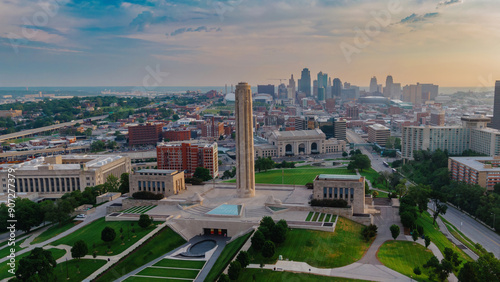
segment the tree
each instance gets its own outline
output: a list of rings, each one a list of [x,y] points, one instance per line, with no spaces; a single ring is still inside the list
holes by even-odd
[[[42,223],[44,219],[44,215],[41,209],[39,204],[32,201],[26,198],[17,198],[15,201],[16,210],[15,208],[15,217],[17,221],[16,228],[23,231],[28,232],[30,231],[32,227],[36,227]]]
[[[419,267],[415,267],[413,271],[413,273],[417,275],[417,276],[420,275],[421,275],[421,271]]]
[[[415,243],[418,239],[418,235],[419,235],[417,230],[413,230],[411,236],[412,234],[412,238]]]
[[[102,241],[107,242],[112,242],[116,237],[116,233],[114,229],[110,227],[106,226],[102,231],[101,233],[101,237]]]
[[[478,260],[474,262],[469,262],[464,265],[460,271],[458,277],[459,281],[469,281],[473,282],[486,281],[500,281],[500,260],[496,258],[492,253],[487,253],[480,256]]]
[[[267,258],[268,258],[272,257],[275,253],[275,245],[271,240],[270,242],[269,240],[265,242],[262,249],[262,255]]]
[[[122,194],[128,193],[129,191],[129,173],[122,173],[120,177],[120,184],[119,189]]]
[[[363,154],[356,154],[351,158],[352,160],[350,164],[353,163],[354,167],[362,171],[365,169],[369,169],[371,166],[371,161],[368,156],[367,156]]]
[[[85,256],[88,252],[88,248],[86,243],[82,240],[79,240],[75,242],[71,250],[72,257],[78,259]]]
[[[197,167],[193,175],[194,178],[199,178],[203,180],[203,181],[207,181],[212,179],[212,177],[210,174],[210,170],[206,168],[201,167]]]
[[[344,151],[342,153],[342,157],[344,157],[344,158],[348,156],[348,153]]]
[[[92,153],[93,152],[99,152],[105,150],[106,144],[104,141],[98,140],[93,142],[92,141],[90,148]]]
[[[28,256],[22,258],[19,262],[18,268],[15,273],[17,279],[24,281],[55,281],[53,275],[53,270],[56,266],[56,262],[52,255],[51,251],[45,250],[41,248],[34,248]]]
[[[233,280],[237,280],[241,271],[242,268],[240,262],[236,261],[232,261],[234,262],[231,262],[229,267],[228,272],[229,279]]]
[[[394,240],[398,237],[400,233],[400,229],[398,225],[394,224],[390,226],[390,228],[391,234]]]
[[[265,227],[270,231],[272,231],[275,225],[275,223],[273,219],[269,216],[265,216],[261,219],[260,224],[261,227]],[[266,239],[269,239],[267,236]],[[265,233],[264,235],[266,235]]]
[[[250,257],[248,253],[249,252],[244,251],[240,251],[236,259],[240,264],[242,268],[246,268],[250,263]]]
[[[261,250],[265,242],[265,237],[261,231],[259,230],[257,230],[251,239],[252,247],[253,249],[257,250]]]
[[[428,248],[429,244],[430,246],[431,240],[429,236],[425,236],[424,240],[425,244],[425,247]]]
[[[406,211],[400,214],[401,223],[402,223],[404,227],[409,228],[413,227],[415,223],[416,219],[414,215],[410,212],[408,211]]]
[[[138,224],[140,227],[145,228],[149,227],[152,223],[152,222],[151,218],[147,215],[145,214],[141,214],[139,219]]]
[[[287,228],[280,224],[280,225],[277,224],[273,227],[271,235],[271,239],[274,243],[278,244],[283,243],[286,239]]]
[[[362,235],[367,242],[372,238],[376,236],[377,234],[377,229],[378,229],[376,225],[372,224],[371,224],[368,226],[363,227],[362,231]]]
[[[229,275],[227,275],[223,273],[219,276],[219,277],[217,281],[218,282],[229,282],[230,280],[228,276]]]
[[[378,191],[374,190],[373,189],[372,194],[373,198],[375,198],[379,195]]]
[[[111,174],[106,178],[106,182],[104,184],[104,192],[118,192],[119,190],[120,185],[119,180],[117,177]]]
[[[440,281],[445,281],[449,275],[451,271],[449,265],[445,263],[444,265],[440,263],[436,256],[433,256],[423,266],[425,268],[430,270],[429,277],[431,280],[436,279]]]

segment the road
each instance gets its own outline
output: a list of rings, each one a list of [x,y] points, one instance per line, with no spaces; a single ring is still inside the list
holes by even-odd
[[[392,169],[390,167],[386,167],[383,163],[384,161],[389,162],[390,162],[396,159],[392,158],[386,158],[382,157],[377,154],[374,154],[374,152],[371,148],[369,149],[366,147],[359,147],[362,153],[366,155],[370,158],[372,166],[373,169],[378,172],[380,171],[384,171],[391,172],[392,174]],[[362,144],[367,143],[366,141],[357,134],[351,130],[347,130],[347,138],[349,142],[353,143]]]
[[[448,206],[447,212],[443,217],[452,224],[456,227],[466,236],[473,241],[478,243],[482,245],[486,250],[493,253],[496,257],[500,259],[500,236],[491,230],[487,228],[472,218],[451,206]],[[432,209],[433,204],[429,205]]]

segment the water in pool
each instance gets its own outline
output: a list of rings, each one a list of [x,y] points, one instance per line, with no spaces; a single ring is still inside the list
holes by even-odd
[[[232,215],[236,216],[240,215],[241,209],[241,205],[233,205],[223,204],[207,212],[207,214],[212,215]]]

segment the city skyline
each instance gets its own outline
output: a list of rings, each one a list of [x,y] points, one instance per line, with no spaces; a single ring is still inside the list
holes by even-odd
[[[292,73],[299,78],[302,68],[308,68],[314,76],[320,71],[356,85],[367,85],[369,77],[376,76],[381,82],[388,74],[403,85],[415,83],[436,83],[443,87],[467,87],[490,86],[499,74],[495,67],[500,61],[496,53],[498,44],[493,36],[500,25],[494,20],[498,1],[487,0],[471,1],[359,1],[352,3],[345,1],[282,1],[269,3],[258,1],[201,1],[116,1],[112,4],[104,1],[48,1],[37,4],[25,0],[0,3],[0,55],[3,63],[0,69],[0,87],[21,86],[137,86],[221,85],[244,79],[252,85],[263,84],[275,78],[288,79]]]

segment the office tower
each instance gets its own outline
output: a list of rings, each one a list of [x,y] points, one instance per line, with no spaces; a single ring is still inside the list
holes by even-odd
[[[318,83],[317,85],[318,89],[322,87],[323,88],[324,88],[326,92],[326,90],[328,86],[328,75],[326,73],[322,73],[321,70],[317,75],[317,79]]]
[[[342,90],[342,83],[340,79],[339,78],[335,78],[333,81],[332,90],[332,98],[335,98],[340,97]]]
[[[158,169],[176,170],[185,172],[185,177],[188,178],[192,177],[197,167],[203,167],[209,169],[210,175],[214,178],[219,175],[218,168],[218,146],[216,142],[208,143],[197,141],[182,141],[178,142],[165,142],[157,145],[157,161]]]
[[[430,84],[420,84],[422,89],[422,101],[424,102],[427,100],[435,100],[435,99],[438,95],[439,90],[439,86],[438,85]]]
[[[499,129],[500,131],[500,80],[497,80],[495,84],[494,101],[494,105],[492,123],[492,128]]]
[[[311,81],[310,72],[308,68],[304,68],[302,71],[301,76],[299,88],[299,92],[300,91],[306,94],[306,98],[307,97],[311,96]]]
[[[430,125],[437,126],[444,126],[445,122],[445,110],[438,112],[432,112],[430,118]]]
[[[317,97],[319,101],[324,101],[325,99],[325,88],[321,87],[319,87],[318,90],[318,95]]]
[[[391,95],[392,95],[391,99],[395,99],[400,100],[401,98],[402,92],[401,87],[401,83],[394,83],[392,84]]]
[[[332,93],[332,80],[330,76],[328,79],[328,84],[327,86],[325,95],[326,99],[333,98]]]
[[[293,93],[293,97],[295,96],[296,88],[295,81],[293,77],[293,75],[292,73],[290,80],[289,78],[289,82],[288,86],[291,90],[291,93]]]
[[[347,105],[346,108],[346,117],[348,117],[355,120],[359,119],[359,108],[355,105]]]
[[[403,101],[412,103],[415,105],[421,105],[422,103],[422,88],[421,86],[418,82],[417,85],[406,85],[403,89]]]
[[[339,120],[337,119],[333,121],[334,131],[333,137],[339,140],[343,140],[345,141],[347,140],[346,135],[347,137],[346,130],[346,120]]]
[[[377,79],[375,76],[371,78],[370,83],[369,91],[370,93],[374,93],[378,91],[378,88]]]
[[[392,98],[393,83],[393,79],[392,76],[388,75],[386,79],[386,85],[383,92],[384,96],[384,97],[391,98]]]
[[[385,147],[387,140],[390,136],[390,129],[387,127],[383,125],[379,124],[374,124],[369,126],[368,127],[368,141],[372,143],[376,143],[381,146]]]
[[[162,134],[163,123],[149,123],[147,124],[142,124],[128,127],[129,142],[129,146],[144,145],[156,145],[160,140],[161,142]]]
[[[254,159],[255,152],[254,151],[253,133],[252,116],[252,95],[250,85],[241,81],[236,87],[235,98],[236,134],[236,176],[237,182],[236,186],[238,197],[243,198],[251,197],[255,196],[255,182]]]
[[[275,96],[275,86],[270,84],[266,85],[258,85],[257,88],[257,93],[262,94],[268,94],[272,96],[274,100]]]
[[[288,93],[286,85],[283,83],[278,86],[278,99],[287,99]]]
[[[313,95],[316,99],[317,98],[318,92],[318,82],[319,81],[315,80],[313,82]]]

